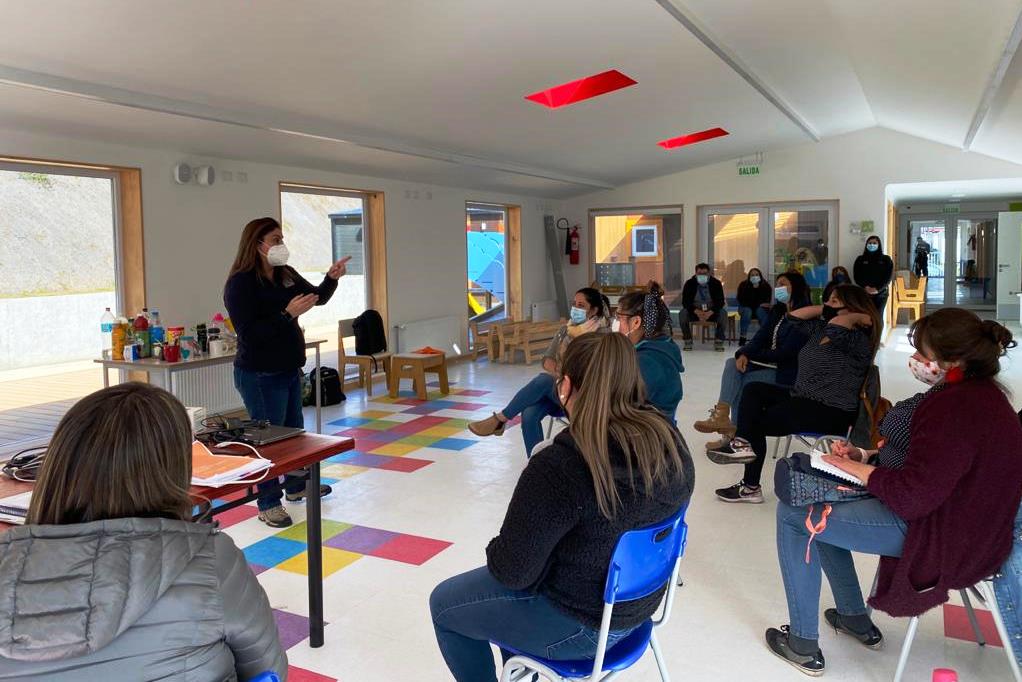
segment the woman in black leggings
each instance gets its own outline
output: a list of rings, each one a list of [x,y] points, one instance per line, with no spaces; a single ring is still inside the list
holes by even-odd
[[[717,498],[726,502],[762,503],[760,478],[765,458],[767,436],[781,436],[804,432],[844,434],[856,418],[860,392],[879,344],[880,320],[869,296],[863,289],[852,285],[841,285],[835,288],[825,305],[804,307],[789,313],[789,319],[810,337],[799,353],[797,379],[792,389],[766,384],[750,384],[743,390],[736,436],[728,445],[708,452],[709,459],[719,464],[745,463],[744,478],[733,486],[716,490]]]

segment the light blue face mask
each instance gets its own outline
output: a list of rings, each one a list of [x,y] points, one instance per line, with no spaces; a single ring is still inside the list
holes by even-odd
[[[705,274],[697,274],[696,277],[698,284],[703,285],[707,284],[709,276]]]
[[[866,245],[866,249],[870,252],[875,252],[879,249],[879,245],[875,242],[868,242]]]
[[[783,286],[775,287],[774,292],[775,298],[778,303],[788,303],[790,296],[788,289]]]
[[[580,308],[573,306],[570,311],[570,319],[573,324],[580,324],[586,321],[587,317],[587,312]]]
[[[749,278],[749,280],[754,286],[758,286],[761,282],[761,277],[757,275],[754,275]]]

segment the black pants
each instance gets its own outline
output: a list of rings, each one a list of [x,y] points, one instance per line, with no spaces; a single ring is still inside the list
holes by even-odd
[[[706,321],[715,324],[715,340],[720,341],[726,340],[726,332],[725,327],[727,323],[727,313],[722,311],[711,314]],[[691,323],[700,321],[698,317],[694,315],[690,315],[686,309],[682,309],[679,314],[680,322],[683,338],[686,342],[692,340],[692,336]]]
[[[834,435],[844,435],[857,416],[855,411],[848,412],[805,398],[791,397],[789,388],[763,383],[750,383],[743,389],[736,435],[749,441],[756,455],[756,460],[745,465],[744,482],[748,485],[759,486],[766,453],[766,436],[783,436],[797,433],[810,432]]]

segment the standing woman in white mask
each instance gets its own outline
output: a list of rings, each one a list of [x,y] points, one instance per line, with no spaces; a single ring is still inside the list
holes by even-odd
[[[560,329],[545,353],[542,361],[543,371],[518,391],[505,408],[485,419],[470,423],[468,429],[477,436],[503,435],[506,423],[518,414],[522,414],[522,429],[526,455],[530,457],[534,447],[543,440],[542,419],[548,416],[561,416],[563,412],[554,386],[555,378],[559,374],[561,360],[568,345],[573,339],[590,332],[609,332],[611,326],[609,301],[596,288],[586,287],[575,292],[568,324]]]
[[[250,418],[281,426],[302,427],[302,370],[306,361],[304,335],[297,319],[316,305],[324,305],[336,291],[338,279],[345,274],[348,256],[334,263],[319,286],[314,286],[287,264],[289,253],[284,243],[280,224],[274,218],[266,217],[249,222],[243,232],[236,257],[225,285],[224,302],[238,337],[238,349],[234,369],[235,385],[242,397]],[[287,475],[281,492],[273,482],[259,484],[259,519],[272,527],[289,527],[293,521],[280,503],[285,494],[290,502],[305,497],[304,477]],[[330,487],[323,485],[320,494],[329,494]]]

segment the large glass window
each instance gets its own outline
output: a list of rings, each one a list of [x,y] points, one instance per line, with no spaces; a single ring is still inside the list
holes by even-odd
[[[651,280],[659,281],[668,293],[667,299],[671,300],[673,292],[681,291],[681,251],[682,245],[680,208],[653,211],[618,213],[594,213],[592,217],[593,235],[594,280],[599,287],[621,287],[644,286]]]
[[[785,271],[798,271],[805,277],[817,303],[828,280],[833,263],[830,254],[837,208],[835,204],[807,204],[779,205],[705,207],[700,210],[700,224],[707,234],[705,259],[713,266],[715,276],[722,281],[730,304],[734,306],[738,284],[746,278],[749,270],[754,267],[759,268],[771,280]]]
[[[307,337],[328,340],[328,348],[336,344],[338,320],[356,317],[368,308],[368,276],[366,202],[364,194],[334,190],[284,185],[281,189],[281,211],[284,239],[291,254],[289,264],[311,283],[318,285],[334,262],[344,256],[350,256],[346,275],[340,279],[337,291],[326,305],[315,307],[301,318]]]
[[[467,289],[468,316],[470,320],[476,321],[506,317],[507,287],[507,208],[501,205],[469,203],[466,207]]]
[[[100,323],[105,309],[124,314],[119,308],[120,294],[117,243],[116,181],[114,173],[16,164],[0,164],[0,452],[49,435],[58,420],[75,400],[102,387],[102,374],[93,360],[100,356],[104,346]]]

